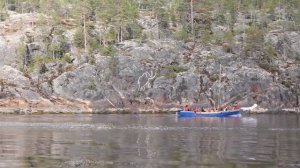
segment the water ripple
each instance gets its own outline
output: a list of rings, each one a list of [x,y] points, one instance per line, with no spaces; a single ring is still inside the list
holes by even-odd
[[[0,127],[23,127],[42,128],[63,129],[86,129],[107,130],[137,130],[158,131],[175,131],[196,130],[214,130],[218,131],[227,130],[234,130],[245,131],[254,130],[258,128],[252,127],[206,127],[208,126],[203,127],[199,127],[177,126],[172,127],[170,126],[156,126],[134,125],[128,125],[120,126],[109,124],[103,124],[99,123],[95,124],[80,123],[72,122],[54,123],[48,122],[37,122],[33,123],[23,122],[0,122]],[[296,132],[300,131],[300,128],[266,128],[263,130],[270,131],[296,131]],[[259,129],[262,130],[262,128]]]
[[[30,127],[47,128],[64,129],[81,128],[101,128],[105,129],[110,127],[109,126],[100,124],[94,125],[96,124],[92,124],[76,123],[69,122],[61,123],[35,123],[17,122],[0,122],[0,127]]]

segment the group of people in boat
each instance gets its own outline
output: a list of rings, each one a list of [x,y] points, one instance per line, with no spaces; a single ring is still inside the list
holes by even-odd
[[[240,105],[238,103],[234,103],[236,104],[232,104],[227,106],[221,106],[218,108],[210,108],[198,107],[192,108],[188,105],[185,105],[183,109],[185,111],[203,112],[210,112],[225,111],[236,110],[240,109]]]

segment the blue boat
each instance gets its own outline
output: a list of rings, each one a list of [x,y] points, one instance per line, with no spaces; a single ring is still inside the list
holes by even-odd
[[[240,110],[238,106],[236,109],[232,110],[225,111],[207,112],[202,112],[188,111],[184,110],[178,111],[178,116],[181,117],[228,117],[239,116],[240,114]],[[219,80],[219,84],[221,84],[221,71],[222,67],[220,63],[220,71]],[[220,99],[218,102],[218,108],[220,104]],[[221,95],[217,96],[220,97],[220,96]],[[219,92],[220,94],[220,91]]]
[[[240,110],[238,109],[236,110],[225,111],[211,112],[202,112],[186,111],[179,111],[178,114],[179,117],[230,117],[240,115]]]

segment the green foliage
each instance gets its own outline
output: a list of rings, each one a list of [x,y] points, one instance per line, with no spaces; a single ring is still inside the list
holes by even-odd
[[[189,69],[180,66],[174,65],[169,65],[171,66],[166,66],[166,70],[167,69],[172,72],[179,73],[187,71]]]
[[[96,37],[89,38],[89,41],[88,42],[90,51],[96,51],[100,49],[99,46],[100,48],[100,41],[98,37],[97,39],[97,35]]]
[[[229,53],[232,53],[232,50],[234,46],[234,36],[235,36],[234,32],[230,31],[226,31],[228,32],[225,32],[223,40],[225,40],[222,42],[224,42],[222,46],[224,50],[225,51]]]
[[[74,43],[76,47],[80,48],[84,48],[84,37],[83,30],[81,27],[79,30],[78,28],[73,37],[73,39]]]
[[[96,13],[97,18],[105,24],[107,24],[111,23],[116,16],[117,16],[118,10],[116,9],[116,5],[113,0],[102,0],[104,1],[100,1],[100,4],[101,10],[97,10]]]
[[[264,69],[269,72],[273,73],[277,72],[278,74],[279,70],[279,67],[269,62],[265,59],[260,60],[258,61],[258,65],[263,69]]]
[[[300,96],[300,91],[299,89],[296,93],[297,96]]]
[[[216,60],[216,58],[217,58],[214,54],[210,53],[207,55],[207,59],[210,60]]]
[[[61,59],[63,62],[72,63],[72,59],[69,53],[65,53],[67,54],[64,54],[63,58],[62,56]]]
[[[267,45],[264,54],[265,52],[265,56],[272,59],[273,58],[277,57],[277,53],[276,49],[272,46],[271,45]]]
[[[52,40],[48,45],[47,49],[47,53],[50,57],[50,54],[53,58],[54,59],[60,58],[64,56],[64,54],[69,52],[70,48],[69,43],[68,43],[66,38],[64,37],[65,36],[59,35],[55,37],[55,40]],[[62,32],[59,32],[59,34],[62,34]]]
[[[228,32],[225,32],[224,37],[224,42],[232,44],[234,41],[234,36],[235,36],[234,32],[230,31],[226,31]]]
[[[256,26],[257,27],[251,27],[246,31],[247,35],[247,36],[244,42],[245,42],[244,44],[245,56],[251,57],[255,57],[259,56],[255,53],[263,53],[264,51],[264,32],[260,28]]]
[[[300,53],[296,53],[295,57],[296,63],[296,64],[300,64]]]
[[[26,45],[22,39],[17,45],[16,52],[18,60],[17,61],[17,65],[19,70],[23,70],[24,67],[26,63],[25,60],[25,58],[27,54],[27,49]]]
[[[46,63],[42,63],[40,66],[40,68],[39,73],[42,74],[46,73],[48,70],[45,64]]]
[[[260,43],[264,41],[264,34],[263,30],[262,30],[258,27],[251,27],[246,31],[247,35],[247,41],[250,43]]]
[[[53,61],[52,57],[51,57],[44,55],[38,55],[34,56],[31,60],[29,66],[28,64],[28,68],[29,72],[33,72],[37,70],[41,73],[45,73],[47,70],[47,68],[42,66],[46,65],[45,64]]]
[[[118,58],[114,57],[111,57],[110,61],[109,62],[108,66],[110,70],[112,75],[115,76],[117,76],[119,72],[119,68],[118,65],[119,67],[119,62]]]
[[[160,8],[158,12],[158,16],[157,16],[159,20],[159,28],[162,29],[168,29],[169,27],[169,21],[170,17],[166,10],[165,10],[162,8]]]
[[[232,0],[228,0],[227,2],[229,2],[225,4],[225,7],[230,14],[230,17],[228,21],[229,26],[232,31],[233,29],[235,21],[236,23],[237,8],[237,4],[236,2]]]
[[[224,15],[220,13],[221,14],[217,14],[217,15],[214,19],[217,24],[222,25],[226,24],[226,19]]]
[[[25,57],[27,50],[27,48],[24,42],[21,40],[21,43],[20,41],[16,50],[17,55],[23,59]]]
[[[274,64],[274,60],[277,56],[277,52],[275,48],[271,45],[269,44],[268,43],[264,49],[263,53],[261,57],[258,61],[258,65],[262,68],[269,72],[274,73],[276,72],[279,73],[279,69],[278,65]]]
[[[216,38],[217,39],[215,35],[210,31],[205,30],[205,31],[202,32],[201,37],[201,41],[205,43],[211,43],[212,41],[212,43],[216,42]]]
[[[290,87],[294,84],[293,83],[291,79],[287,79],[283,81],[282,82],[282,83],[285,87],[290,88],[292,88]]]
[[[142,33],[139,40],[141,40],[139,42],[141,43],[139,44],[144,43],[145,43],[147,39],[147,35],[144,33]]]
[[[123,38],[124,40],[137,39],[141,37],[142,33],[142,29],[135,20],[134,22],[131,22],[126,25],[125,30],[127,30],[123,32],[123,36],[124,36]]]
[[[40,26],[45,25],[46,25],[48,21],[46,17],[42,15],[43,16],[39,16],[38,21],[37,19],[36,24]]]
[[[4,21],[7,15],[6,7],[21,13],[32,12],[39,12],[43,14],[39,16],[37,23],[40,26],[45,26],[52,25],[56,28],[58,27],[64,30],[70,27],[63,21],[71,20],[71,29],[77,29],[73,37],[73,41],[76,47],[81,49],[85,47],[85,40],[84,36],[87,32],[87,48],[90,53],[95,53],[99,52],[103,55],[113,56],[116,52],[115,45],[123,40],[140,39],[144,41],[148,38],[137,21],[140,17],[154,19],[158,24],[158,29],[153,28],[151,33],[156,34],[151,37],[171,37],[186,42],[192,40],[198,42],[223,44],[224,51],[231,52],[235,44],[233,27],[237,20],[237,13],[246,14],[259,10],[260,15],[265,17],[265,28],[267,28],[271,16],[275,19],[282,18],[276,22],[286,30],[291,31],[297,31],[300,27],[300,0],[294,0],[283,1],[273,0],[205,0],[193,0],[194,22],[193,29],[191,25],[191,0],[71,0],[2,0],[0,3],[0,20]],[[253,56],[262,54],[270,56],[277,56],[272,49],[264,47],[264,29],[253,20],[251,27],[247,31],[247,36],[243,43],[246,52],[245,56]],[[46,45],[48,51],[43,54],[57,58],[64,57],[64,54],[70,52],[64,48],[66,42],[60,40],[54,44],[50,39]],[[231,30],[222,35],[212,34],[211,26],[215,24],[231,28]],[[26,56],[26,48],[20,46],[17,51],[19,55]],[[275,9],[280,6],[286,12],[281,14]],[[61,32],[54,31],[54,36],[60,36]],[[266,62],[272,62],[268,58]],[[84,25],[87,30],[84,32]],[[151,38],[150,33],[146,34]],[[266,66],[263,62],[261,65]]]
[[[167,70],[167,74],[166,72],[165,77],[170,78],[176,78],[178,73],[184,72],[188,70],[189,69],[176,65],[170,65],[165,67]]]
[[[0,9],[0,21],[5,21],[8,17],[8,13],[4,11],[1,11]]]
[[[95,81],[90,81],[87,86],[88,89],[91,90],[97,90],[97,87]]]
[[[105,34],[105,39],[107,40],[105,40],[107,44],[111,45],[116,43],[116,38],[117,34],[115,30],[114,29],[110,29],[110,31],[109,32]]]
[[[54,54],[60,52],[60,45],[56,43],[52,43],[49,47],[49,51]]]
[[[295,31],[299,31],[300,29],[300,11],[298,7],[297,11],[296,9],[291,10],[291,19],[293,23],[294,21],[294,27]],[[300,4],[300,1],[298,1],[298,4],[299,4]],[[300,5],[299,5],[297,6],[300,6]]]
[[[0,12],[3,8],[4,10],[5,5],[5,1],[0,1]]]
[[[177,77],[177,73],[173,72],[170,72],[164,75],[166,76],[164,77],[169,78],[176,78]]]
[[[117,51],[114,47],[115,46],[110,45],[108,46],[104,46],[100,48],[100,51],[102,55],[107,56],[114,56]]]
[[[282,27],[283,30],[288,31],[295,31],[299,30],[299,28],[297,24],[296,26],[296,22],[292,21],[282,20],[279,21],[278,22],[277,20],[276,25]]]
[[[94,55],[90,55],[88,58],[88,62],[92,65],[95,65],[96,63],[96,59]]]
[[[231,45],[233,44],[225,43],[222,45],[224,51],[228,53],[232,53],[233,46]]]
[[[176,31],[174,35],[175,39],[182,41],[188,41],[189,38],[189,34],[186,28],[184,26],[181,30],[177,31]]]
[[[278,5],[277,2],[278,4],[278,0],[264,0],[263,6],[263,10],[264,9],[271,14],[274,14],[276,6]]]
[[[121,1],[121,15],[122,15],[121,17],[129,21],[133,21],[134,19],[138,17],[138,12],[137,5],[136,1],[132,0],[124,0],[126,1]]]

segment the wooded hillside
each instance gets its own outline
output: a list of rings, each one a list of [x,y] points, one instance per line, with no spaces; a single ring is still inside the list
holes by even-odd
[[[69,99],[79,98],[93,102],[100,101],[109,106],[124,108],[131,107],[138,101],[140,106],[149,102],[164,105],[170,103],[180,104],[184,102],[207,104],[208,97],[217,101],[217,94],[222,84],[223,96],[220,101],[230,100],[238,96],[242,104],[249,105],[256,103],[264,107],[275,106],[279,108],[284,106],[291,107],[300,106],[300,78],[299,74],[300,52],[300,0],[294,0],[1,0],[0,5],[0,65],[10,65],[1,69],[3,73],[8,70],[12,71],[29,81],[27,87],[40,96],[47,99],[53,95],[58,95]],[[24,92],[16,93],[12,88],[18,87],[18,83],[5,76],[0,78],[3,97],[17,96],[24,97]],[[224,72],[221,84],[217,83],[220,63]]]

